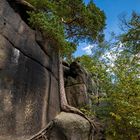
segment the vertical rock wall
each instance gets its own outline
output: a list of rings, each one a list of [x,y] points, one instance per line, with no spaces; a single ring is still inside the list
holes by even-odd
[[[85,107],[90,105],[89,100],[88,92],[89,88],[88,88],[87,84],[92,84],[90,83],[92,82],[88,83],[88,75],[84,69],[82,68],[78,62],[73,62],[69,65],[71,66],[64,66],[64,71],[65,83],[65,87],[68,103],[72,106],[78,108]]]
[[[18,13],[14,11],[6,0],[0,0],[0,140],[9,140],[24,139],[29,137],[35,134],[43,128],[51,120],[60,112],[59,94],[58,83],[58,55],[56,50],[48,45],[47,41],[44,41],[43,47],[39,45],[36,37],[37,33],[30,28],[21,18]]]

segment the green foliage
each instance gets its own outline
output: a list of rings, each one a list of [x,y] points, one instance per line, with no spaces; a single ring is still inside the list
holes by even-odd
[[[107,71],[108,69],[107,65],[103,62],[99,60],[97,56],[96,55],[94,56],[90,56],[84,55],[79,58],[79,59],[82,66],[85,67],[85,68],[88,72],[92,74],[92,77],[95,82],[96,82],[96,86],[99,86],[97,87],[103,91],[101,92],[107,93],[105,92],[109,92],[106,90],[109,90],[108,86],[109,88],[111,84],[111,77]]]
[[[57,16],[45,14],[44,12],[31,12],[29,13],[31,17],[30,16],[29,22],[33,24],[31,24],[33,28],[34,27],[35,27],[42,31],[47,32],[45,33],[49,33],[45,36],[51,39],[53,36],[53,40],[59,43],[58,39],[59,41],[60,39],[60,42],[65,40],[63,40],[64,36],[64,30],[62,25],[58,22],[58,18]]]
[[[56,46],[61,50],[62,55],[63,54],[68,55],[70,55],[68,54],[74,52],[76,48],[74,47],[76,46],[72,45],[73,44],[69,42],[64,39],[65,38],[64,35],[64,28],[61,23],[59,23],[58,17],[52,14],[50,15],[46,14],[48,13],[40,12],[29,12],[30,16],[29,22],[30,22],[33,28],[36,28],[44,33],[46,38],[47,38],[54,43],[52,44]]]
[[[111,106],[111,110],[109,118],[106,119],[110,121],[110,126],[108,130],[109,135],[112,135],[113,139],[133,139],[133,137],[137,137],[140,130],[140,85],[139,72],[140,68],[137,60],[135,57],[133,58],[128,55],[128,52],[123,51],[117,59],[114,64],[112,71],[114,74],[116,79],[115,80],[115,84],[114,82],[113,88],[109,94],[109,98]]]
[[[95,112],[93,111],[91,111],[91,107],[89,106],[84,106],[80,108],[80,112],[81,111],[88,117],[90,118],[93,117],[91,118],[95,117]]]
[[[94,1],[90,1],[86,6],[85,3],[81,0],[77,0],[73,1],[69,0],[59,0],[61,1],[53,0],[29,0],[27,1],[37,8],[36,12],[30,12],[30,18],[29,20],[31,25],[35,28],[37,28],[43,30],[41,31],[46,33],[47,37],[53,40],[57,46],[61,48],[62,49],[64,53],[63,54],[70,52],[69,55],[76,49],[76,46],[79,42],[84,41],[90,41],[92,42],[96,40],[101,41],[103,40],[103,31],[105,24],[105,16],[103,12],[98,8],[97,8],[93,2]]]
[[[83,66],[85,66],[88,71],[92,73],[96,73],[98,75],[99,85],[96,85],[102,88],[103,89],[99,91],[101,92],[105,92],[107,96],[103,97],[101,97],[99,106],[92,106],[94,107],[93,111],[95,111],[97,116],[105,123],[106,127],[106,133],[107,139],[114,140],[119,140],[117,139],[124,140],[133,140],[137,139],[138,136],[140,131],[140,76],[139,78],[140,70],[140,63],[139,65],[140,60],[139,56],[132,54],[128,51],[125,50],[125,49],[118,54],[118,50],[116,49],[113,54],[117,54],[117,58],[114,60],[113,65],[106,65],[105,61],[100,61],[102,60],[93,57],[87,56],[82,56],[80,60]],[[94,114],[94,112],[89,113],[85,111],[86,113],[90,114]],[[95,80],[95,77],[93,77],[93,80]],[[93,102],[95,103],[95,101],[93,98]],[[109,58],[105,58],[108,59],[109,61]]]
[[[123,29],[127,30],[126,31],[125,33],[121,35],[121,40],[124,44],[128,50],[135,54],[139,53],[140,51],[140,34],[139,36],[140,32],[140,14],[136,13],[137,12],[132,12],[131,18],[127,19],[124,16],[122,19],[122,23]]]
[[[140,131],[140,76],[140,59],[138,55],[137,54],[133,54],[132,51],[129,51],[127,46],[124,46],[122,51],[118,51],[118,49],[114,50],[114,52],[109,52],[107,53],[112,53],[112,56],[117,56],[115,60],[112,63],[111,57],[109,58],[108,59],[105,55],[107,52],[102,52],[104,53],[104,59],[108,60],[106,61],[102,61],[101,57],[96,57],[99,55],[89,56],[82,56],[80,59],[82,65],[91,73],[98,75],[98,79],[99,83],[96,88],[101,88],[100,92],[106,93],[106,96],[102,96],[100,99],[100,103],[98,106],[94,106],[93,113],[93,115],[95,110],[96,115],[105,123],[106,127],[106,133],[107,139],[116,140],[120,139],[121,140],[133,140],[137,139],[138,136]],[[96,80],[94,76],[93,75],[93,80]],[[93,99],[94,104],[95,103],[95,99]],[[119,44],[115,43],[113,44],[117,45]],[[105,62],[110,62],[111,63],[107,63]]]

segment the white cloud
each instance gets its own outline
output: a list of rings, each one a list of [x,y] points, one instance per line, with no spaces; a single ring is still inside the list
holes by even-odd
[[[90,55],[92,54],[92,48],[95,46],[91,45],[89,45],[81,49],[84,51],[86,52],[84,53],[88,53],[86,54]]]
[[[107,60],[109,65],[113,67],[114,65],[114,63],[115,61],[123,50],[123,46],[124,44],[120,42],[115,46],[110,49],[112,50],[110,50],[104,53],[105,54],[101,57],[105,60],[106,59]]]

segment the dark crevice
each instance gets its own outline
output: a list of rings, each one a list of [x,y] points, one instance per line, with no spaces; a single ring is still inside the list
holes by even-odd
[[[28,18],[29,20],[29,16],[27,12],[27,11],[31,11],[30,7],[26,6],[28,5],[21,4],[23,3],[19,0],[7,0],[10,5],[14,10],[17,14],[18,13],[24,22],[29,25]]]
[[[52,80],[51,75],[49,75],[49,83],[48,96],[48,100],[47,104],[48,102],[47,113],[47,119],[49,119],[49,105],[50,101],[49,103],[50,99],[50,94],[51,90]],[[46,121],[49,122],[49,120]]]
[[[74,84],[73,84],[65,86],[65,88],[78,85],[84,84],[86,83],[76,83]]]
[[[58,78],[54,75],[52,71],[41,63],[39,61],[32,57],[23,52],[23,51],[14,45],[7,37],[3,35],[3,36],[12,46],[18,50],[25,56],[29,58],[33,61],[37,63],[51,73],[56,80],[58,80]]]
[[[36,31],[35,38],[36,42],[40,48],[45,54],[51,58],[51,55],[48,54],[44,48],[44,44],[45,44],[44,40],[45,40],[41,34],[40,31]]]

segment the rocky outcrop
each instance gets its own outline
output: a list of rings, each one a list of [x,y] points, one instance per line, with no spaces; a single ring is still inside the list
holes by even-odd
[[[33,30],[28,26],[27,20],[26,7],[29,11],[28,5],[24,5],[18,0],[18,4],[11,0],[0,0],[0,140],[27,140],[25,139],[37,140],[91,140],[91,126],[88,120],[81,116],[76,114],[72,113],[61,112],[60,106],[59,83],[59,75],[58,71],[59,65],[59,58],[57,50],[54,46],[50,44],[54,44],[43,38],[40,32]],[[89,98],[87,93],[89,88],[87,88],[87,75],[83,69],[77,65],[79,67],[75,67],[75,62],[68,67],[64,74],[65,76],[65,87],[67,95],[68,104],[75,107],[80,107],[89,104]]]
[[[58,77],[58,55],[52,46],[49,46],[47,40],[44,43],[45,52],[42,48],[38,42],[39,40],[36,32],[29,27],[21,18],[19,14],[15,12],[13,8],[10,7],[9,3],[5,0],[0,0],[0,140],[24,139],[29,137],[35,134],[46,126],[47,123],[54,119],[56,115],[60,113],[60,102],[59,98]]]
[[[45,129],[41,131],[30,139],[31,140],[90,140],[91,130],[89,123],[86,119],[76,114],[71,113],[61,112],[54,120],[50,122],[46,128],[47,129]]]
[[[61,112],[55,119],[56,127],[57,125],[58,129],[57,131],[59,130],[61,135],[59,136],[60,138],[58,139],[62,140],[61,138],[62,136],[66,138],[67,140],[71,139],[72,140],[78,140],[82,139],[83,140],[87,140],[89,139],[90,131],[90,126],[88,121],[82,117],[76,114],[70,113]],[[57,139],[55,140],[57,140],[58,137],[50,139],[53,140]]]
[[[64,73],[65,83],[65,87],[68,103],[72,106],[79,108],[89,106],[90,104],[89,99],[89,95],[92,94],[92,88],[91,90],[90,86],[93,86],[92,83],[91,79],[88,73],[82,68],[78,62],[73,62],[69,65],[66,65],[66,63],[64,63]]]

